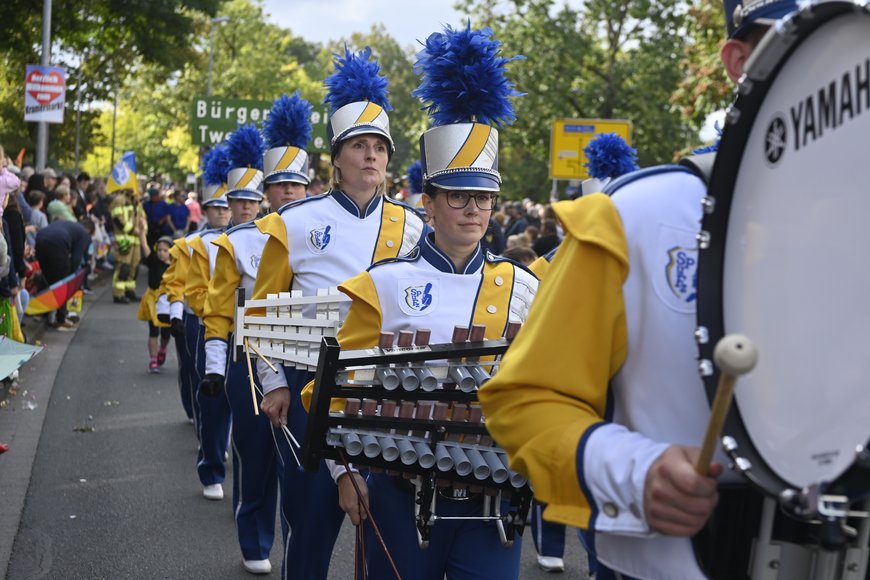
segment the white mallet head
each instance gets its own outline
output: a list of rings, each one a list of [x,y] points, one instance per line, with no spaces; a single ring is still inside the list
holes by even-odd
[[[758,355],[757,350],[752,340],[745,336],[736,334],[725,335],[715,346],[713,357],[716,364],[723,373],[734,376],[740,376],[752,370],[757,363]]]

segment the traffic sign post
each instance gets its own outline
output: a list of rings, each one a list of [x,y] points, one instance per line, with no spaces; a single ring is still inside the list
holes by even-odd
[[[600,134],[615,133],[621,137],[630,145],[631,141],[632,123],[626,120],[594,119],[558,119],[553,122],[551,132],[550,155],[550,179],[555,180],[582,180],[589,177],[585,165],[587,161],[584,150],[591,140]]]
[[[223,142],[229,134],[241,125],[253,123],[261,128],[273,105],[273,101],[228,99],[220,97],[199,97],[194,100],[191,116],[191,133],[193,144],[205,147],[212,147]],[[312,138],[306,150],[310,153],[318,152],[329,153],[327,133],[328,108],[324,105],[314,107],[311,115],[312,131]]]

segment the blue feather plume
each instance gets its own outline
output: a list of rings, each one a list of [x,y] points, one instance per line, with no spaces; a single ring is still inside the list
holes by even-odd
[[[384,77],[379,75],[380,68],[377,61],[369,61],[372,51],[369,46],[357,53],[352,53],[346,46],[344,56],[334,54],[334,64],[335,72],[323,81],[328,93],[323,103],[329,103],[332,113],[348,104],[360,101],[367,101],[377,104],[387,111],[392,110],[388,98],[388,80]]]
[[[263,125],[263,134],[269,148],[288,146],[292,146],[305,149],[311,137],[312,129],[310,120],[313,108],[309,102],[301,98],[298,90],[291,97],[285,94],[275,100],[272,108]]]
[[[406,171],[408,180],[409,189],[411,193],[423,193],[423,174],[421,162],[416,160],[409,165]]]
[[[601,179],[615,178],[638,169],[636,161],[637,151],[632,148],[616,133],[611,133],[600,135],[591,141],[584,150],[587,160],[585,166],[588,170],[590,177]]]
[[[219,144],[211,149],[204,155],[202,164],[203,174],[203,180],[206,185],[218,185],[226,183],[228,174],[232,166],[226,144]]]
[[[265,143],[260,132],[253,123],[239,127],[231,134],[226,143],[233,169],[234,168],[248,167],[263,170],[263,156],[265,152]]]
[[[505,76],[505,64],[525,57],[519,56],[508,58],[500,56],[500,42],[491,38],[493,33],[491,29],[472,30],[469,23],[465,29],[455,30],[448,25],[443,33],[434,33],[427,38],[414,66],[415,70],[422,80],[420,86],[412,93],[423,101],[435,125],[474,121],[499,127],[511,124],[516,118],[509,97],[523,96]]]

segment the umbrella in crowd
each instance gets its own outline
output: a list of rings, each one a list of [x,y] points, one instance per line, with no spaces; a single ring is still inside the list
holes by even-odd
[[[43,346],[35,346],[22,343],[16,341],[0,335],[0,377],[7,377],[42,350]]]
[[[53,284],[44,290],[32,296],[26,310],[26,314],[33,316],[47,313],[63,307],[66,303],[83,285],[86,270],[82,269],[77,272],[68,276]]]

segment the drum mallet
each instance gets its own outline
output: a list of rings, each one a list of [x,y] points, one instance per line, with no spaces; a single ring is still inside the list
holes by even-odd
[[[695,467],[696,472],[702,475],[708,475],[713,454],[732,401],[734,388],[737,377],[747,373],[753,369],[757,362],[758,354],[754,344],[747,336],[733,334],[724,336],[716,345],[713,357],[715,363],[720,370],[720,376],[702,446]]]

